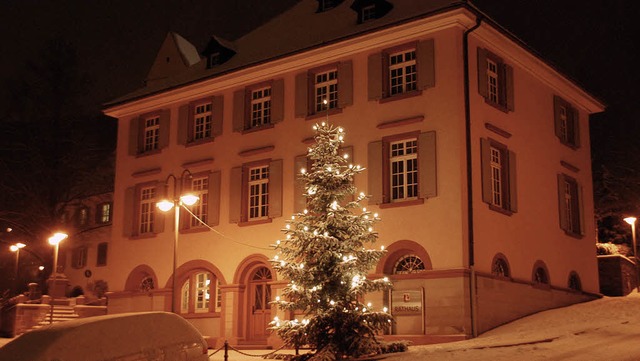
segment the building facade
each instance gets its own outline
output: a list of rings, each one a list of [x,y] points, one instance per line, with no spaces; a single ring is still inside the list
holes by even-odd
[[[388,276],[395,286],[391,293],[367,295],[374,307],[388,306],[396,321],[386,337],[410,339],[418,343],[464,339],[533,312],[592,299],[598,294],[588,115],[602,111],[603,105],[467,2],[389,0],[385,1],[343,1],[303,0],[282,14],[232,43],[214,36],[206,47],[200,50],[176,33],[168,34],[150,71],[145,87],[108,104],[105,113],[119,119],[113,222],[108,264],[109,312],[173,310],[192,322],[216,346],[227,340],[232,344],[278,344],[279,340],[266,329],[273,317],[292,317],[268,304],[287,283],[271,268],[272,246],[291,214],[304,210],[304,189],[295,176],[305,166],[307,149],[313,141],[313,123],[327,120],[346,129],[345,151],[353,162],[367,169],[355,179],[357,189],[370,195],[367,207],[380,214],[379,239],[388,252],[371,274]],[[199,202],[175,216],[175,208],[165,214],[155,206],[162,197],[175,201],[186,191],[199,195]]]

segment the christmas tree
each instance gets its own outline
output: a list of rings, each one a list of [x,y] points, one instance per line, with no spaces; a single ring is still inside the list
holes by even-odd
[[[307,150],[311,165],[310,171],[302,170],[299,176],[305,183],[307,209],[291,217],[283,231],[287,238],[276,242],[275,249],[280,252],[273,259],[274,267],[289,283],[283,290],[282,297],[277,297],[274,303],[284,310],[296,312],[300,319],[288,320],[274,319],[272,327],[288,346],[296,347],[306,345],[315,350],[310,360],[337,360],[347,357],[357,357],[381,352],[376,334],[388,328],[392,319],[386,308],[375,312],[369,304],[363,304],[364,295],[369,292],[389,289],[391,285],[387,278],[374,280],[367,278],[367,274],[377,263],[384,253],[384,246],[373,250],[372,245],[378,238],[373,226],[380,218],[359,205],[366,197],[364,193],[355,196],[354,176],[365,169],[348,163],[347,155],[340,155],[340,146],[344,141],[344,129],[329,124],[328,120],[314,126],[316,144]]]

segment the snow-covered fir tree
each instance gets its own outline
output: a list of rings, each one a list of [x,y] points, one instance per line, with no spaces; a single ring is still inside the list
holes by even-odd
[[[304,212],[293,215],[283,231],[286,237],[276,242],[275,248],[279,253],[273,258],[274,267],[289,283],[283,290],[282,295],[274,301],[282,310],[295,311],[298,319],[288,320],[275,319],[271,326],[289,347],[307,345],[316,351],[310,360],[338,360],[344,357],[354,357],[381,352],[375,335],[388,328],[393,318],[380,304],[375,311],[370,304],[363,304],[364,295],[369,292],[387,290],[392,286],[388,279],[370,279],[366,276],[384,254],[384,247],[372,248],[378,236],[373,227],[379,219],[377,214],[373,214],[360,206],[360,202],[367,198],[363,192],[355,196],[354,176],[365,169],[351,163],[340,150],[345,134],[343,128],[329,124],[328,120],[315,125],[315,144],[307,150],[311,170],[303,169],[299,176],[305,183],[307,206]]]

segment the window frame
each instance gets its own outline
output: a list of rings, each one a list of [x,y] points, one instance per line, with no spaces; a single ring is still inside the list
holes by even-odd
[[[262,160],[246,163],[241,166],[232,168],[231,173],[231,187],[230,192],[231,196],[229,212],[229,222],[236,223],[241,226],[253,225],[272,222],[273,218],[282,216],[282,192],[283,188],[282,175],[283,171],[282,166],[283,162],[282,159],[264,159]],[[267,212],[266,217],[263,213],[260,218],[249,218],[249,207],[250,203],[249,192],[250,168],[268,167],[268,191]]]
[[[304,118],[308,120],[318,118],[324,116],[338,114],[342,112],[344,108],[353,104],[353,65],[351,60],[331,63],[325,65],[310,69],[296,76],[295,97],[295,116]],[[326,89],[327,94],[335,94],[335,100],[329,103],[329,108],[325,108],[323,103],[317,102],[324,100],[317,97],[317,85],[326,82],[318,83],[317,79],[318,75],[335,73],[335,79],[329,79],[330,76],[327,77],[326,85],[318,86],[318,89]],[[329,89],[334,85],[334,89]]]
[[[558,185],[559,223],[561,229],[569,236],[581,239],[584,235],[584,210],[582,188],[577,179],[561,172],[557,177]]]
[[[196,174],[193,174],[190,179],[189,187],[190,193],[198,197],[199,197],[198,202],[190,207],[190,211],[201,219],[205,224],[209,225],[211,194],[212,186],[211,181],[212,181],[210,173],[200,173]],[[202,229],[207,227],[190,214],[184,210],[180,210],[185,216],[181,226],[182,230],[189,229]],[[196,187],[196,182],[202,183]]]
[[[512,67],[504,62],[502,58],[487,49],[478,47],[477,54],[478,92],[484,99],[486,103],[504,112],[514,111],[514,87],[513,83],[514,79]],[[496,69],[491,69],[492,65]]]
[[[221,312],[222,301],[220,288],[221,284],[220,280],[215,273],[207,269],[198,268],[190,271],[184,276],[180,284],[179,301],[180,307],[179,312],[184,318],[214,317],[220,316]],[[201,290],[206,299],[206,293],[209,293],[208,301],[208,305],[202,305],[205,307],[198,307],[198,294]],[[198,287],[198,277],[201,275],[208,276],[209,283],[202,287]]]
[[[517,206],[516,157],[514,152],[509,149],[506,145],[491,138],[481,138],[481,160],[482,198],[483,202],[487,203],[490,209],[506,215],[510,215],[517,212]],[[495,154],[499,155],[500,163],[496,162]]]
[[[418,191],[419,187],[418,176],[418,136],[389,141],[388,149],[390,154],[388,154],[389,164],[389,175],[390,203],[403,202],[417,200],[419,195]],[[402,152],[402,154],[394,154],[394,152]],[[401,182],[397,180],[401,177]],[[406,151],[413,150],[409,153]],[[399,193],[403,193],[401,197]]]
[[[96,223],[101,224],[108,224],[112,223],[113,215],[113,202],[101,202],[103,203],[99,203],[96,207]],[[105,215],[105,206],[107,208],[107,212]]]
[[[88,248],[87,246],[78,246],[73,249],[72,253],[71,262],[71,267],[74,269],[80,269],[85,268],[87,264]]]
[[[554,94],[553,103],[555,134],[562,144],[574,150],[580,148],[580,122],[579,111],[571,104],[562,98]]]
[[[97,244],[96,259],[96,267],[98,267],[107,266],[108,256],[108,242],[101,242]]]
[[[90,212],[89,207],[87,206],[82,205],[77,208],[76,213],[75,219],[75,223],[78,228],[84,228],[88,226],[89,226],[89,222]]]

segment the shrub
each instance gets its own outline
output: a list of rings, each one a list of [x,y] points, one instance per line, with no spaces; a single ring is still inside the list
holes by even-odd
[[[619,254],[619,250],[617,245],[614,244],[609,242],[610,243],[596,243],[597,253],[599,255],[614,255]]]
[[[381,350],[383,354],[386,353],[407,352],[410,341],[400,340],[402,341],[386,342],[382,342],[380,346],[381,346]]]

